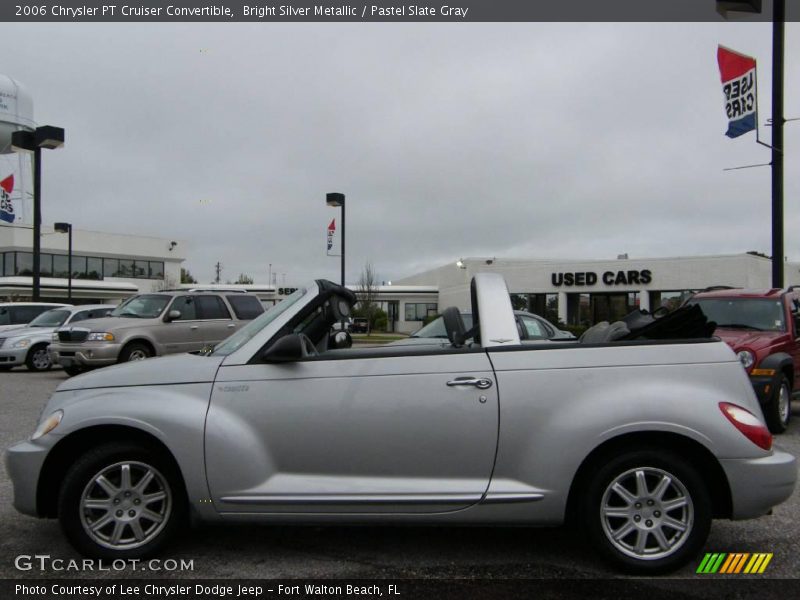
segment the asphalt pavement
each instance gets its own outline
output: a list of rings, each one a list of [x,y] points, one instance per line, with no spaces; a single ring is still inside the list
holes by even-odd
[[[4,469],[0,469],[0,578],[83,578],[91,577],[226,578],[423,578],[515,579],[604,578],[618,575],[597,558],[580,533],[559,528],[535,529],[488,527],[459,528],[427,527],[301,527],[234,525],[196,527],[166,551],[162,559],[191,562],[193,569],[166,570],[172,562],[158,570],[125,569],[93,573],[77,570],[43,568],[33,559],[28,563],[16,557],[43,555],[63,560],[62,567],[81,557],[66,543],[57,522],[22,516],[12,508],[12,486]],[[714,521],[706,552],[767,552],[775,554],[762,578],[798,578],[800,553],[800,493],[796,490],[792,499],[776,508],[773,515],[745,522]],[[60,369],[38,374],[18,369],[0,375],[0,448],[4,449],[31,434],[47,398],[66,376]],[[776,438],[777,445],[800,457],[800,418],[795,418],[788,432]],[[696,564],[689,564],[671,578],[702,578],[695,574]],[[800,416],[800,403],[794,402],[794,412]]]

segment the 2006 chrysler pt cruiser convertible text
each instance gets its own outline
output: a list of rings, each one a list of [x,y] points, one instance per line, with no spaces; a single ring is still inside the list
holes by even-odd
[[[772,448],[772,439],[741,364],[727,345],[716,339],[616,341],[521,343],[505,283],[498,274],[477,274],[471,286],[473,328],[466,333],[457,308],[443,311],[450,344],[349,348],[350,336],[331,325],[350,316],[354,294],[323,279],[306,285],[204,355],[179,355],[114,366],[65,381],[51,398],[31,439],[9,448],[5,460],[14,485],[14,506],[24,514],[58,518],[68,539],[83,554],[107,558],[143,557],[159,551],[191,514],[195,520],[258,521],[277,523],[399,523],[549,525],[575,520],[603,555],[629,571],[658,572],[677,568],[702,550],[713,518],[747,519],[764,515],[792,494],[796,478],[795,457]]]

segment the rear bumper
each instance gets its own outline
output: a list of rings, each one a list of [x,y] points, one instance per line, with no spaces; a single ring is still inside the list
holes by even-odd
[[[783,451],[775,450],[772,455],[760,458],[748,459],[721,459],[720,463],[726,474],[731,490],[733,520],[754,518],[766,514],[775,506],[785,501],[792,495],[797,479],[797,462],[795,457]]]

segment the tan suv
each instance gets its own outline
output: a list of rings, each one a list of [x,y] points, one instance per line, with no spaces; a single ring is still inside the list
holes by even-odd
[[[107,365],[175,353],[198,351],[205,347],[218,343],[239,329],[241,325],[264,312],[264,307],[255,295],[242,292],[214,292],[198,290],[147,293],[134,296],[123,302],[106,318],[83,321],[79,325],[60,328],[54,332],[49,350],[53,363],[61,364],[70,376],[86,370]]]

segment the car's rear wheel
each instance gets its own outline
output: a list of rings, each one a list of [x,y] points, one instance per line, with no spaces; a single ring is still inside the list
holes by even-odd
[[[59,494],[59,519],[66,536],[78,551],[87,556],[112,559],[139,558],[149,556],[161,549],[181,526],[187,510],[180,477],[172,462],[159,453],[135,444],[120,443],[103,445],[82,455],[67,472]]]
[[[28,352],[25,363],[28,370],[33,371],[46,371],[52,368],[52,361],[49,355],[47,344],[36,344]]]
[[[786,431],[791,415],[791,386],[787,377],[784,375],[781,379],[780,385],[775,388],[769,401],[763,405],[763,410],[766,422],[771,433],[779,434]]]
[[[584,524],[590,539],[603,555],[627,571],[642,573],[659,573],[674,570],[686,563],[700,551],[709,533],[712,513],[709,495],[701,477],[688,461],[672,453],[653,449],[635,451],[611,459],[593,473],[590,477],[583,502]]]
[[[142,343],[134,342],[124,347],[119,356],[119,362],[126,362],[142,360],[152,357],[153,353],[150,347]]]

